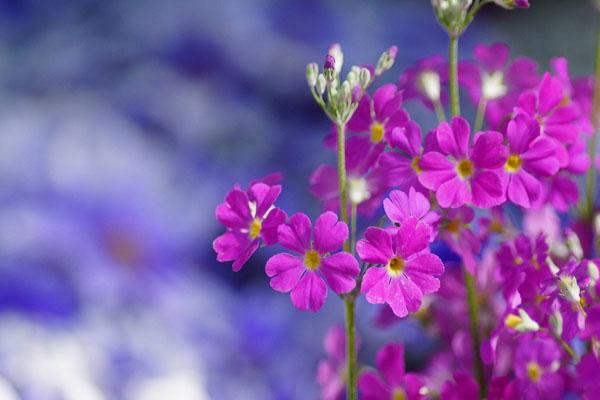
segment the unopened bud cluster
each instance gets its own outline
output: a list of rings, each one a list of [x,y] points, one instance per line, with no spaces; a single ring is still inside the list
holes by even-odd
[[[343,124],[349,120],[358,106],[360,99],[372,82],[374,77],[378,76],[392,67],[397,53],[397,48],[393,46],[381,55],[376,67],[374,76],[368,67],[352,66],[345,79],[341,81],[341,73],[344,57],[340,44],[333,44],[328,50],[323,66],[323,72],[320,72],[317,63],[308,63],[306,73],[307,81],[314,98],[334,123]]]

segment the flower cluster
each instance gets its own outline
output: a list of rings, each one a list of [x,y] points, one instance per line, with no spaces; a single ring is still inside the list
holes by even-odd
[[[388,49],[375,67],[353,67],[340,86],[342,52],[339,45],[332,46],[325,59],[322,75],[315,64],[309,64],[307,77],[314,96],[333,124],[333,133],[325,139],[324,146],[337,152],[337,163],[318,165],[310,178],[310,191],[322,204],[323,212],[312,225],[309,217],[299,212],[290,217],[273,205],[281,190],[280,185],[256,182],[245,192],[236,187],[217,209],[217,216],[228,230],[213,243],[220,261],[233,261],[236,271],[260,245],[279,245],[290,251],[271,256],[265,269],[273,290],[289,293],[297,309],[317,311],[323,306],[329,288],[351,306],[361,296],[395,321],[411,316],[441,343],[423,371],[405,373],[403,343],[385,344],[376,356],[376,369],[364,368],[356,379],[354,329],[333,328],[324,342],[329,359],[320,363],[318,377],[324,399],[340,399],[346,389],[344,381],[355,382],[363,399],[559,399],[569,393],[592,399],[600,393],[597,377],[600,372],[600,271],[595,255],[593,185],[588,191],[587,213],[569,219],[567,212],[581,200],[578,178],[591,170],[592,161],[586,150],[586,141],[595,140],[591,78],[570,79],[566,59],[553,59],[551,70],[540,74],[534,61],[523,57],[512,59],[507,44],[476,45],[472,60],[457,61],[439,56],[424,59],[401,74],[397,84],[385,84],[373,91],[368,90],[382,71],[389,69],[398,50]],[[472,17],[472,1],[433,0],[438,18],[453,36],[461,33]],[[452,81],[464,88],[476,114],[473,125],[454,111],[447,121],[446,108],[453,93]],[[417,99],[438,118],[436,128],[425,134],[402,105]],[[528,7],[528,1],[494,1],[505,8]],[[359,230],[358,217],[367,227]]]

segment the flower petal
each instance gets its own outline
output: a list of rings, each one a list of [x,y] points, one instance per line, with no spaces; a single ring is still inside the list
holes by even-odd
[[[296,287],[291,292],[291,300],[295,307],[304,311],[310,310],[316,313],[323,305],[327,296],[327,288],[323,279],[314,272],[307,271],[301,278]]]
[[[389,233],[383,229],[375,227],[369,227],[365,233],[365,239],[357,241],[356,250],[361,260],[369,263],[385,265],[393,257],[394,253],[392,247],[392,239]]]
[[[263,217],[268,211],[270,209],[281,192],[281,186],[279,185],[270,186],[260,182],[252,185],[248,192],[249,196],[249,200],[256,202],[256,217]]]
[[[404,375],[405,371],[404,354],[404,348],[402,344],[398,343],[392,343],[388,344],[378,351],[376,358],[376,365],[390,386],[395,387],[399,387],[404,386]]]
[[[267,261],[265,269],[267,276],[271,277],[270,286],[275,290],[281,292],[290,292],[297,284],[302,274],[305,270],[302,259],[296,256],[286,253],[280,253],[273,256]]]
[[[390,389],[376,372],[368,369],[367,371],[361,372],[358,383],[358,387],[360,391],[362,400],[376,400],[391,399],[391,393]]]
[[[361,293],[364,293],[367,301],[372,304],[382,304],[386,302],[386,294],[389,278],[385,268],[370,267],[365,273],[361,287]]]
[[[320,270],[324,277],[329,287],[337,294],[347,293],[354,289],[356,282],[356,278],[360,271],[358,263],[354,257],[349,253],[341,252],[321,259],[321,266]]]
[[[338,221],[338,216],[334,213],[329,211],[320,215],[315,222],[313,233],[314,243],[314,248],[322,254],[339,250],[348,237],[349,233],[347,225],[342,221]]]
[[[231,231],[229,231],[216,238],[213,242],[213,248],[217,254],[217,261],[221,262],[234,261],[232,267],[235,272],[239,271],[251,256],[257,249],[259,245],[259,241],[250,239],[247,234]]]
[[[311,233],[311,222],[308,216],[302,213],[297,213],[292,216],[287,224],[283,224],[278,227],[278,240],[281,245],[289,249],[299,253],[303,253],[311,247],[310,237]]]

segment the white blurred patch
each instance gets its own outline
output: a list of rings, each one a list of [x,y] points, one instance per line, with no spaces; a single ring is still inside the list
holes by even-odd
[[[129,400],[164,400],[168,399],[187,400],[203,400],[208,399],[208,396],[203,388],[199,385],[197,376],[191,371],[177,371],[170,374],[163,376],[145,380],[137,383],[132,389],[130,394],[125,397]]]

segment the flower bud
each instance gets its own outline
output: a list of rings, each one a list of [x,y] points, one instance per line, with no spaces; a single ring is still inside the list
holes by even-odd
[[[340,43],[333,43],[329,48],[327,54],[332,57],[335,60],[334,67],[336,74],[340,73],[342,68],[344,59],[343,54]]]
[[[528,8],[529,6],[529,0],[493,0],[494,3],[506,9],[514,9],[515,7],[520,8]]]
[[[318,94],[322,96],[323,95],[325,91],[327,86],[327,82],[323,74],[322,73],[318,75],[316,83],[316,90]]]
[[[576,233],[572,231],[568,231],[566,236],[566,245],[577,260],[582,260],[584,253],[579,238]]]
[[[560,337],[562,335],[563,329],[563,321],[562,314],[557,310],[552,313],[549,318],[549,322],[550,326],[551,329],[554,334]]]
[[[432,0],[432,4],[436,17],[438,21],[450,35],[459,35],[464,28],[465,22],[469,7],[472,5],[472,0]]]
[[[384,52],[383,52],[378,61],[375,71],[375,75],[378,76],[392,67],[395,61],[396,56],[398,50],[396,46],[392,46]]]
[[[435,102],[440,100],[441,86],[440,81],[440,77],[438,73],[433,71],[425,71],[420,74],[418,82],[420,90],[423,94],[426,97],[430,100]]]
[[[539,324],[530,317],[523,309],[518,309],[518,315],[512,313],[507,315],[504,322],[506,327],[513,329],[519,332],[534,332],[539,330]]]
[[[358,75],[354,70],[351,70],[348,74],[346,78],[346,80],[350,85],[352,87],[356,86],[358,83],[359,76]]]
[[[579,305],[580,303],[580,289],[577,282],[576,278],[572,276],[561,276],[559,282],[559,287],[561,295],[567,300],[572,303]]]
[[[317,82],[317,78],[319,73],[318,69],[318,65],[315,63],[310,63],[309,65],[308,63],[306,70],[306,74],[307,80],[309,87],[313,88],[316,84]]]
[[[587,266],[588,273],[592,285],[596,285],[596,284],[600,277],[600,271],[597,265],[592,261],[588,261]]]
[[[344,81],[341,86],[341,99],[343,103],[350,103],[352,96],[352,87],[348,81]]]
[[[371,74],[369,69],[367,68],[361,68],[359,75],[359,82],[360,86],[363,90],[367,88],[369,86],[371,79]]]

